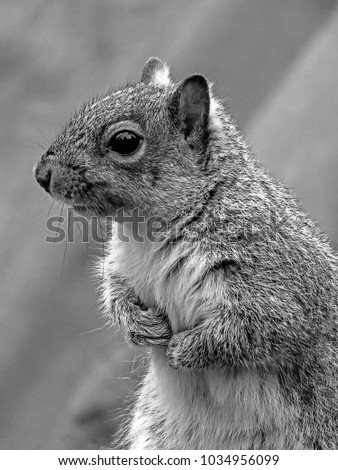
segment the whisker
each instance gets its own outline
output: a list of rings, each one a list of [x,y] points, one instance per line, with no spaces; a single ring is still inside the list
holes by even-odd
[[[60,278],[62,278],[64,268],[66,253],[68,245],[68,232],[67,230],[67,234],[66,238],[64,251],[63,256],[61,269]]]
[[[135,367],[137,356],[135,352],[133,360],[131,362],[132,364],[130,373],[134,373],[135,371]]]
[[[98,331],[105,329],[104,326],[102,326],[91,330],[79,333],[81,336],[84,335]]]
[[[50,146],[50,142],[48,138],[44,135],[40,129],[33,125],[32,127],[35,129],[46,142],[48,147]],[[41,145],[43,144],[39,144],[44,148],[45,152],[47,149],[48,148]]]
[[[54,202],[56,201],[52,200],[49,210],[47,216],[47,221],[49,217],[52,209],[54,205]]]
[[[62,278],[62,276],[64,268],[66,253],[68,245],[69,231],[69,227],[67,222],[67,230],[66,235],[65,246],[63,256],[61,269],[60,278]],[[62,202],[62,207],[61,218],[63,218],[63,213],[64,205]],[[58,228],[59,229],[60,227],[60,223]]]
[[[89,252],[89,246],[91,238],[90,233],[89,229],[90,231],[91,229],[89,228],[90,226],[90,220],[88,220],[88,233],[88,238],[85,243],[86,243],[86,257],[88,260]]]
[[[77,228],[81,236],[81,239],[82,243],[84,239],[83,236],[83,232],[80,225],[78,219],[77,221],[77,217],[75,220]]]
[[[23,139],[25,140],[31,144],[33,144],[32,146],[36,148],[41,148],[45,153],[47,150],[47,148],[40,143],[31,139],[27,138]]]
[[[61,224],[61,220],[63,216],[64,203],[61,203],[61,208],[59,218],[59,222],[57,230],[57,234],[59,235],[60,226]],[[53,247],[54,247],[56,242],[54,238]]]

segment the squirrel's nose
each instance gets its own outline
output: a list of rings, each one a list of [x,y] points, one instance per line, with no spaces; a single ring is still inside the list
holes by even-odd
[[[35,176],[36,180],[41,187],[47,192],[49,193],[50,191],[50,185],[52,173],[51,168],[45,165],[41,165],[41,163],[38,163],[35,168]]]

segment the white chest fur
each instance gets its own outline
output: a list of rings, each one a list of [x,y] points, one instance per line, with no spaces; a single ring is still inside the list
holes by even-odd
[[[189,443],[187,448],[261,448],[262,444],[268,448],[285,447],[285,432],[280,432],[288,425],[290,413],[280,393],[278,381],[274,373],[262,375],[258,370],[247,369],[238,371],[217,369],[185,372],[170,369],[165,356],[159,351],[153,351],[152,364],[140,396],[139,411],[135,411],[132,434],[135,430],[134,442],[136,447],[153,448],[152,435],[148,428],[150,424],[144,413],[145,407],[154,406],[153,414],[162,416],[169,427],[165,430],[175,448],[175,439],[180,438]],[[144,303],[149,306],[156,305],[162,307],[166,312],[171,322],[174,333],[191,328],[215,308],[215,302],[229,305],[226,283],[219,272],[208,273],[207,260],[198,243],[191,244],[175,244],[164,247],[155,242],[145,241],[139,242],[132,238],[124,242],[116,236],[112,239],[106,266],[124,276]],[[264,438],[266,442],[262,442],[262,429],[270,434]],[[201,434],[192,430],[201,428]],[[152,405],[148,402],[152,396]],[[178,441],[176,446],[182,445]]]
[[[136,407],[130,432],[134,449],[168,448],[173,449],[278,449],[289,448],[288,435],[293,435],[294,431],[290,418],[293,412],[292,408],[286,404],[280,392],[278,381],[275,374],[257,369],[222,370],[217,368],[213,369],[192,371],[172,370],[168,365],[164,354],[154,349],[150,367],[142,387]],[[161,431],[158,436],[153,434],[154,418],[162,423]],[[299,442],[300,449],[303,443]],[[166,436],[163,441],[161,436]]]
[[[157,242],[146,239],[141,242],[127,234],[123,241],[115,234],[110,243],[109,252],[106,264],[107,270],[112,269],[125,277],[142,301],[150,307],[156,305],[164,309],[170,319],[174,333],[194,326],[196,322],[201,320],[210,309],[215,298],[215,289],[218,289],[223,301],[227,302],[225,290],[219,288],[212,277],[206,275],[206,268],[207,256],[202,254],[198,242],[194,243],[182,242],[178,244],[169,244],[164,246]],[[200,282],[203,277],[203,283]]]

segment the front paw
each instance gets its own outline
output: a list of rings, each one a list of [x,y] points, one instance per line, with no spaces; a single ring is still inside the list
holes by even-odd
[[[174,369],[201,369],[206,367],[209,365],[208,354],[203,335],[204,334],[197,330],[192,330],[179,333],[173,336],[169,343],[166,354],[167,354],[169,366]]]
[[[135,304],[135,308],[128,319],[124,329],[127,342],[130,342],[135,345],[139,346],[162,347],[166,347],[168,344],[172,336],[172,332],[171,327],[167,318],[160,310],[148,308],[142,304]]]
[[[126,336],[126,340],[131,343],[137,346],[160,347],[166,347],[168,344],[170,340],[170,335],[157,337],[158,336],[146,336],[142,334],[136,332],[132,332],[130,331]]]

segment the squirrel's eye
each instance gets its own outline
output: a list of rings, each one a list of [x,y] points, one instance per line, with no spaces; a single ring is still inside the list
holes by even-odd
[[[107,150],[110,150],[122,155],[130,155],[136,152],[140,148],[143,138],[133,132],[129,131],[119,131],[111,137],[108,141],[106,145]]]

